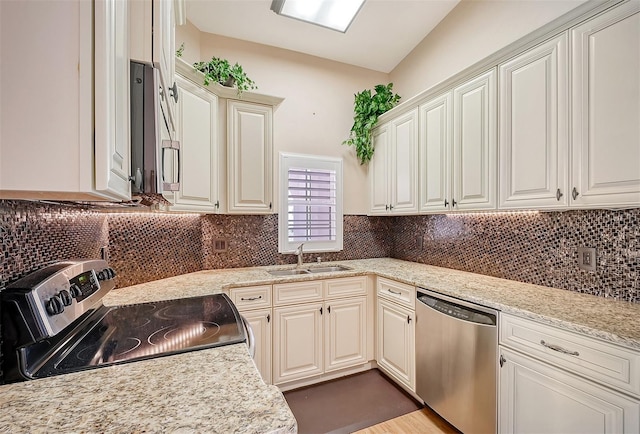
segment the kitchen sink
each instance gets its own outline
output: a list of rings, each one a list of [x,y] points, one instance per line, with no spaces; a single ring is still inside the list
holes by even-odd
[[[331,272],[348,271],[352,269],[347,267],[341,266],[326,266],[324,267],[312,267],[307,270],[311,273],[322,273]]]
[[[283,270],[271,270],[267,272],[270,274],[276,276],[283,276],[294,275],[309,274],[309,271],[305,269],[287,269]]]
[[[293,269],[271,270],[267,271],[270,275],[279,276],[302,275],[314,273],[323,273],[345,271],[351,270],[351,268],[346,267],[337,265],[339,266],[331,266],[311,267],[303,269]]]

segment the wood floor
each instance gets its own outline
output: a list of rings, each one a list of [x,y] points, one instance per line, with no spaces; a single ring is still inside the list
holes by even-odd
[[[407,414],[378,424],[355,432],[358,434],[391,434],[406,433],[437,434],[443,433],[450,434],[455,434],[459,432],[436,414],[428,408],[424,408]]]

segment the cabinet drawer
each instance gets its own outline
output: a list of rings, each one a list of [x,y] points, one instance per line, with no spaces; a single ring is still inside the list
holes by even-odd
[[[506,314],[500,314],[500,344],[522,351],[527,354],[613,388],[640,396],[640,352],[635,351],[604,342],[590,337]]]
[[[321,280],[309,281],[281,284],[274,285],[274,305],[278,305],[318,301],[323,301],[323,284]]]
[[[325,280],[326,290],[325,298],[334,298],[346,296],[363,295],[367,294],[367,276],[359,276],[355,277],[350,277]]]
[[[256,286],[237,288],[231,288],[229,291],[230,298],[239,310],[255,309],[258,308],[271,307],[271,285],[263,285],[261,286]]]
[[[415,310],[415,287],[413,286],[380,277],[377,280],[377,292],[378,296],[395,301],[395,302]]]

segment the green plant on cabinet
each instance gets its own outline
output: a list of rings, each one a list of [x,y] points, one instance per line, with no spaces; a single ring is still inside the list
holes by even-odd
[[[212,82],[216,82],[222,85],[229,87],[235,86],[239,96],[245,91],[257,89],[255,82],[247,76],[242,66],[237,63],[232,66],[228,60],[213,56],[210,61],[204,61],[193,63],[194,68],[204,74],[204,86],[208,85]]]
[[[372,133],[377,123],[378,117],[395,106],[401,98],[399,95],[393,93],[393,82],[386,85],[380,84],[375,86],[373,95],[370,89],[366,89],[359,93],[355,94],[354,109],[354,122],[350,132],[350,137],[342,143],[356,148],[356,154],[361,164],[365,164],[369,162],[373,156],[374,150],[372,139]]]

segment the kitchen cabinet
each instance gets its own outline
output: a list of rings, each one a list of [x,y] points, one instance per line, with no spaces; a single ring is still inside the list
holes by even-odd
[[[272,172],[273,162],[273,107],[244,101],[228,100],[227,105],[227,144],[228,214],[271,214],[273,209],[273,176]]]
[[[414,213],[418,212],[418,110],[414,109],[380,126],[374,134],[374,146],[376,150],[372,159],[370,179],[370,196],[371,200],[370,211],[372,215],[381,214],[385,215]]]
[[[569,71],[567,34],[564,33],[504,63],[499,66],[499,121],[500,199],[499,208],[504,209],[531,208],[541,209],[566,208],[569,202],[568,183],[568,79]]]
[[[371,353],[369,349],[370,327],[367,291],[367,277],[353,277],[281,284],[274,285],[274,384],[285,384],[294,381],[335,372],[367,363],[370,359]]]
[[[419,107],[420,115],[420,143],[419,147],[420,163],[420,212],[444,212],[448,210],[451,202],[452,152],[452,95],[450,91],[423,104]]]
[[[450,206],[452,210],[476,210],[495,209],[497,204],[497,159],[496,120],[497,109],[496,104],[496,69],[491,70],[454,88],[453,93],[453,186]]]
[[[640,431],[640,353],[579,334],[506,314],[500,314],[500,350],[499,433],[522,432],[575,433],[634,433]]]
[[[172,204],[170,210],[214,213],[220,211],[219,180],[219,167],[221,163],[218,147],[218,97],[206,89],[178,75],[176,79],[179,98],[176,113],[176,137],[181,145],[181,158],[172,162],[171,169],[180,171],[180,190],[163,194]],[[174,173],[171,179],[178,179]]]
[[[630,1],[609,10],[575,27],[570,30],[572,54],[571,95],[572,117],[571,122],[572,152],[570,205],[578,207],[627,207],[640,205],[640,129],[637,124],[640,117],[640,2]]]
[[[409,390],[415,393],[415,287],[383,278],[378,278],[377,285],[377,361],[379,368]]]
[[[271,295],[272,291],[271,285],[261,285],[257,286],[234,288],[230,288],[229,295],[241,314],[247,321],[253,330],[255,350],[254,361],[263,379],[266,384],[272,384],[272,341],[273,331]]]
[[[128,4],[123,1],[107,0],[92,2],[1,2],[1,39],[21,42],[3,45],[1,74],[2,86],[0,153],[0,198],[14,199],[85,200],[130,200],[129,65]],[[50,85],[41,85],[44,76]]]
[[[161,102],[166,109],[170,132],[172,136],[175,128],[178,93],[177,85],[174,78],[175,74],[175,11],[184,8],[184,0],[138,0],[130,2],[129,10],[131,15],[130,28],[131,36],[130,50],[131,59],[143,62],[152,63],[160,72]]]
[[[470,211],[496,208],[497,183],[496,98],[496,70],[492,70],[465,82],[445,93],[421,104],[419,108],[420,114],[420,212],[431,213],[464,210]]]

